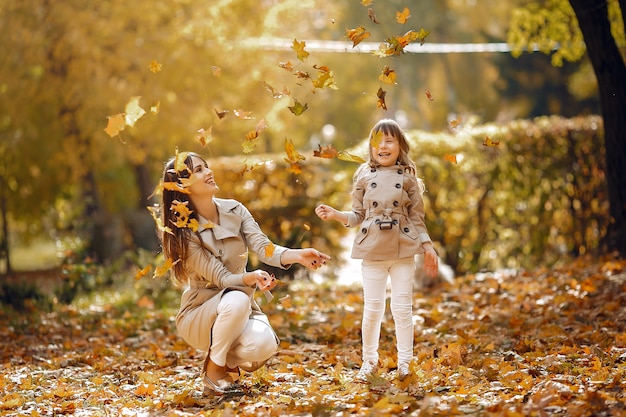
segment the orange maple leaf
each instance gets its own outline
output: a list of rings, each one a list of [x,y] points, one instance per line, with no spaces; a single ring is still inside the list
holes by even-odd
[[[287,138],[285,140],[285,151],[287,155],[286,161],[292,163],[299,163],[297,162],[307,159],[296,150],[292,140]]]
[[[402,12],[396,12],[396,21],[401,24],[405,24],[410,16],[410,11],[406,6]]]
[[[385,83],[395,85],[396,83],[396,74],[395,70],[391,69],[387,66],[384,66],[384,67],[381,73],[378,77],[380,81],[385,82]]]
[[[346,35],[353,43],[353,48],[364,40],[368,38],[370,36],[370,32],[366,31],[366,29],[362,26],[358,26],[357,28],[353,29],[346,30]]]
[[[496,146],[500,145],[500,141],[494,141],[488,136],[486,136],[484,142],[483,141],[483,146],[493,147]]]
[[[279,62],[278,66],[290,72],[294,71],[293,70],[293,65],[291,62],[287,61],[288,62]]]
[[[454,154],[445,154],[443,159],[454,164],[457,164],[457,156]]]
[[[386,91],[381,88],[383,87],[379,87],[377,94],[378,101],[377,102],[377,107],[382,109],[387,110],[387,107],[385,101]]]
[[[294,39],[292,49],[296,52],[297,56],[297,57],[300,61],[304,61],[309,56],[309,52],[304,49],[306,46],[306,42],[298,42],[297,39]]]
[[[459,117],[458,119],[454,119],[450,121],[450,126],[453,130],[454,129],[461,125],[461,120]]]
[[[115,137],[113,136],[119,135],[120,132],[124,130],[126,123],[124,117],[124,113],[111,116],[107,116],[108,122],[106,128],[103,130],[111,137]]]
[[[335,85],[334,74],[332,71],[328,71],[320,70],[319,74],[317,79],[312,79],[312,83],[315,88],[323,89],[325,87],[336,90],[339,88]]]
[[[318,146],[318,150],[314,150],[313,152],[313,156],[315,157],[326,158],[331,159],[338,156],[338,151],[334,147],[333,145],[329,145],[322,147],[319,143]]]

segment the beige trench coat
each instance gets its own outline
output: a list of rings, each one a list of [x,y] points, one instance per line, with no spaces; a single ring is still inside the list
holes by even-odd
[[[276,245],[271,257],[265,257],[265,248],[270,242],[269,238],[263,233],[258,224],[244,205],[235,200],[214,198],[219,214],[219,225],[210,228],[202,227],[210,223],[205,218],[199,218],[201,242],[197,239],[190,241],[186,263],[187,274],[189,278],[188,285],[182,294],[180,308],[176,318],[177,329],[180,336],[193,347],[207,352],[211,345],[211,330],[217,315],[217,307],[222,295],[226,289],[237,289],[245,292],[251,296],[251,318],[257,318],[267,322],[267,318],[262,312],[254,298],[255,288],[247,286],[243,283],[249,251],[254,252],[262,263],[286,269],[281,263],[281,255],[287,248]]]
[[[343,212],[348,216],[348,227],[359,227],[354,242],[351,256],[356,259],[379,260],[387,260],[407,258],[423,252],[422,243],[431,241],[425,223],[424,202],[422,196],[423,190],[416,176],[404,170],[402,166],[397,165],[386,167],[371,168],[368,164],[364,164],[355,172],[352,195],[352,211]]]

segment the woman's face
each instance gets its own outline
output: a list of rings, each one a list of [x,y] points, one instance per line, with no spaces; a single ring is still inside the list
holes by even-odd
[[[398,139],[393,136],[388,134],[384,134],[381,139],[377,147],[372,146],[372,155],[376,163],[382,166],[391,166],[396,164],[398,160],[400,153],[400,145]]]
[[[188,188],[192,196],[193,195],[205,195],[214,196],[219,190],[219,186],[216,184],[213,171],[208,166],[206,162],[201,158],[192,155],[192,168]]]

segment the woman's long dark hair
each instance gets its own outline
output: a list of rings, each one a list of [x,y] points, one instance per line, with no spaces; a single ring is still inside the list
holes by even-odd
[[[195,208],[187,193],[183,192],[184,186],[182,179],[190,178],[193,168],[192,157],[203,158],[195,153],[190,152],[186,153],[179,153],[165,164],[163,175],[163,184],[161,210],[162,226],[171,232],[159,230],[164,255],[175,263],[173,267],[174,278],[179,282],[184,282],[186,277],[185,267],[182,261],[186,258],[189,238],[193,232],[187,227],[176,227],[177,214],[175,210],[175,202],[186,203],[191,212],[190,218],[197,218]]]

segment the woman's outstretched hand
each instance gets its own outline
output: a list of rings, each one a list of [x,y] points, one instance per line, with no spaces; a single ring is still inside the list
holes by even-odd
[[[303,249],[289,249],[283,253],[281,261],[282,261],[283,265],[298,263],[310,269],[318,269],[327,263],[331,258],[330,256],[319,251],[313,248],[307,248]]]

